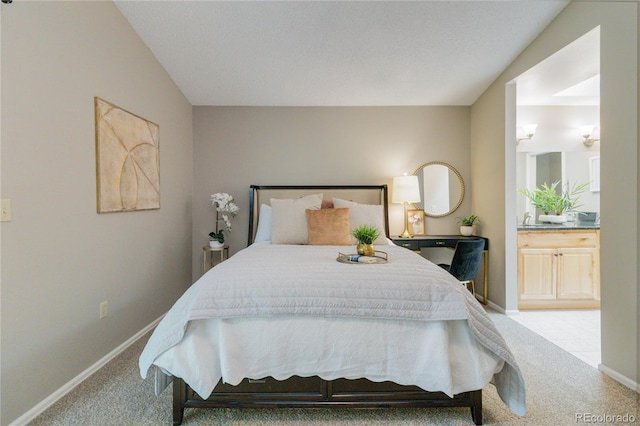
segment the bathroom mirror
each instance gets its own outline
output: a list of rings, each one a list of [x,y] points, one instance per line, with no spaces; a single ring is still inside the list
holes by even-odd
[[[429,162],[419,167],[413,174],[417,176],[419,182],[421,198],[421,202],[414,204],[417,209],[422,209],[427,217],[441,217],[446,216],[452,213],[461,205],[465,192],[464,183],[461,175],[454,167],[449,164],[441,162]]]

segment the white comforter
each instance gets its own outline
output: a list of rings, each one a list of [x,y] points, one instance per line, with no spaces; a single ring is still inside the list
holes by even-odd
[[[447,272],[406,249],[390,245],[383,248],[389,255],[389,263],[378,265],[346,264],[335,261],[339,250],[345,252],[345,247],[276,245],[261,243],[252,245],[209,271],[180,298],[160,323],[141,355],[139,365],[143,378],[153,363],[171,374],[181,377],[201,396],[207,397],[220,378],[235,385],[244,377],[257,378],[268,376],[283,379],[295,374],[302,376],[316,374],[328,380],[340,377],[352,378],[365,377],[375,381],[390,380],[400,384],[414,384],[430,391],[442,391],[450,395],[464,391],[479,389],[492,379],[502,399],[516,414],[523,415],[525,411],[525,386],[516,361],[499,333],[478,302]]]

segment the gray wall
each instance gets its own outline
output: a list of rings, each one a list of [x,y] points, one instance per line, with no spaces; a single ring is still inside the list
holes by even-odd
[[[2,6],[2,118],[1,198],[13,199],[13,221],[1,223],[1,346],[2,424],[9,424],[162,315],[191,282],[192,108],[112,2],[18,2]],[[161,209],[143,212],[96,214],[96,182],[94,96],[100,97],[160,125],[160,161]],[[109,317],[98,320],[99,302],[109,301]]]
[[[214,211],[209,201],[211,193],[228,191],[238,200],[241,211],[232,222],[235,227],[230,240],[232,253],[246,246],[248,217],[248,186],[254,184],[388,184],[391,192],[392,178],[406,172],[411,173],[424,163],[432,161],[449,162],[461,173],[465,181],[469,182],[469,107],[221,107],[194,107],[194,184],[193,273],[196,280],[202,273],[202,246],[207,243],[207,235],[213,228]],[[454,214],[445,218],[427,218],[425,223],[428,234],[457,233],[456,217],[468,215],[472,194],[468,187],[464,202]],[[390,208],[391,234],[399,235],[403,229],[402,206],[391,204]]]
[[[631,385],[639,383],[640,342],[638,337],[640,325],[638,275],[640,254],[638,250],[638,56],[638,2],[572,2],[548,27],[502,74],[471,108],[472,150],[471,154],[473,198],[472,210],[485,218],[484,232],[492,241],[490,270],[491,276],[489,299],[507,310],[516,309],[515,281],[516,247],[515,241],[516,211],[514,196],[515,186],[515,97],[513,88],[505,85],[523,72],[595,27],[601,25],[601,211],[602,353],[602,368],[609,373],[624,378]],[[506,109],[509,100],[512,110]]]

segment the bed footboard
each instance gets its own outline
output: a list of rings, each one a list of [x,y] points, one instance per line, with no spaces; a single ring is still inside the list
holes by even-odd
[[[203,401],[182,379],[173,378],[173,424],[178,425],[182,424],[185,408],[311,408],[342,407],[352,408],[427,407],[470,407],[473,422],[477,425],[482,425],[482,391],[478,390],[455,395],[452,399],[442,392],[427,392],[415,386],[403,386],[390,382],[377,383],[364,379],[353,380],[341,379],[326,381],[318,377],[293,377],[284,381],[267,378],[259,380],[245,380],[236,386],[219,383],[209,398]]]

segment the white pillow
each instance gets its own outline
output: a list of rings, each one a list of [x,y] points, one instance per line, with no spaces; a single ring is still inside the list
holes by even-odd
[[[266,204],[261,204],[259,213],[257,229],[254,240],[254,242],[271,241],[272,214],[272,210],[270,206]]]
[[[366,224],[374,226],[380,230],[381,234],[374,242],[374,244],[386,244],[387,240],[385,233],[384,208],[380,205],[360,204],[356,202],[334,198],[332,200],[335,208],[350,208],[350,225],[352,230],[360,226]],[[356,244],[356,239],[352,236],[352,243]]]
[[[272,212],[271,241],[274,244],[308,244],[308,228],[305,209],[321,209],[323,193],[304,196],[298,199],[271,199],[270,201]]]

